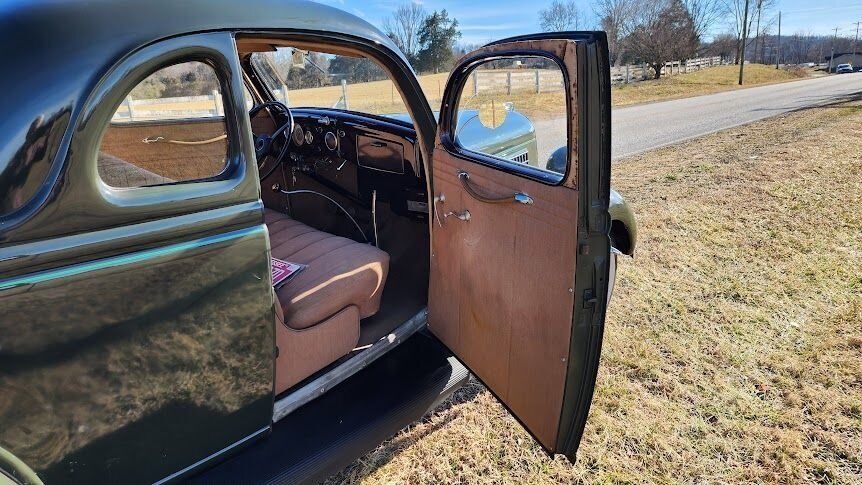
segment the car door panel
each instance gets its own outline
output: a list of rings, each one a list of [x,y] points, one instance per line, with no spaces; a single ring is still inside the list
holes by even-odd
[[[274,328],[267,234],[248,122],[242,97],[242,78],[232,36],[228,31],[175,37],[147,45],[117,60],[105,59],[101,77],[72,118],[68,145],[58,156],[63,167],[42,204],[15,223],[14,230],[0,229],[0,414],[0,444],[51,483],[154,482],[187,471],[270,429],[272,419]],[[99,149],[106,126],[127,94],[155,70],[191,59],[207,59],[217,71],[224,100],[227,145],[221,144],[226,168],[219,177],[153,187],[112,188],[98,175]]]
[[[607,293],[609,158],[609,113],[602,109],[609,101],[605,85],[591,65],[605,62],[603,34],[558,35],[554,38],[523,38],[488,46],[465,56],[451,76],[446,91],[432,163],[432,182],[435,216],[432,231],[432,256],[428,319],[430,329],[477,376],[547,450],[574,457],[591,398],[604,320],[603,296]],[[471,69],[486,59],[539,54],[555,60],[563,69],[568,106],[568,167],[565,174],[552,174],[463,149],[452,136],[459,91]],[[521,193],[520,203],[513,197]]]
[[[465,356],[465,364],[500,397],[546,446],[552,447],[558,422],[570,339],[570,325],[535,325],[536,322],[571,322],[572,318],[575,262],[577,198],[535,181],[514,177],[483,165],[442,153],[435,160],[435,194],[445,194],[445,202],[437,205],[440,212],[469,210],[471,219],[465,223],[450,216],[435,230],[429,324],[433,332],[459,356]],[[470,183],[486,193],[496,195],[526,193],[534,200],[532,205],[482,203],[465,193],[458,172],[469,172]],[[548,253],[546,241],[553,238],[559,250]],[[537,285],[535,275],[548,276]]]

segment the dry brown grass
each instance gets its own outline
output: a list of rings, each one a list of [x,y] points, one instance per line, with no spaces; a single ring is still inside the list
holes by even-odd
[[[772,66],[759,64],[750,64],[745,66],[744,86],[738,86],[738,66],[733,65],[717,66],[690,73],[663,77],[658,80],[650,80],[617,86],[612,91],[612,105],[617,106],[696,96],[758,85],[779,83],[807,77],[810,71],[806,70],[792,70],[776,69]]]
[[[508,413],[476,382],[459,391],[439,409],[363,457],[330,481],[356,483],[545,483],[559,482],[644,483],[795,482],[862,483],[862,193],[862,102],[798,112],[730,130],[620,162],[614,168],[614,183],[639,213],[640,237],[637,258],[623,261],[617,288],[609,313],[596,393],[577,463],[571,466],[564,458],[548,459]]]

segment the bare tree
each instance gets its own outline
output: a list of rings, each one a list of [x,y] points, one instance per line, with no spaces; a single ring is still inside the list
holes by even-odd
[[[634,27],[634,20],[638,0],[596,0],[593,6],[594,11],[599,20],[600,28],[607,33],[610,53],[610,60],[613,65],[620,65],[624,56],[624,40],[631,32]]]
[[[549,6],[539,11],[539,22],[542,30],[548,32],[556,32],[561,31],[576,30],[580,27],[581,21],[581,14],[574,0],[553,0]]]
[[[769,10],[775,6],[775,0],[751,0],[746,20],[745,10],[746,0],[725,0],[725,7],[732,19],[731,21],[737,37],[737,48],[738,52],[736,62],[744,61],[745,57],[745,51],[752,42],[758,41],[760,29],[757,24],[760,18]],[[741,45],[743,37],[747,39],[745,45]],[[755,32],[755,36],[751,35]]]
[[[694,25],[694,29],[699,38],[704,38],[711,30],[714,25],[728,13],[726,4],[721,0],[682,0],[691,17]]]
[[[714,36],[711,41],[703,46],[703,51],[705,55],[712,56],[720,56],[723,60],[727,59],[731,59],[736,55],[735,53],[737,46],[735,34],[730,32],[728,33],[722,33]]]
[[[626,40],[627,45],[634,57],[643,61],[650,65],[654,71],[654,78],[659,79],[661,75],[661,70],[665,62],[669,60],[684,60],[693,57],[700,43],[694,27],[694,23],[690,14],[681,0],[669,0],[657,1],[643,0],[638,3],[635,20],[636,26]]]
[[[386,33],[402,51],[407,57],[410,62],[415,65],[420,47],[418,36],[419,31],[428,15],[420,3],[409,2],[401,5],[388,17],[383,20],[383,28]]]
[[[757,0],[754,6],[755,26],[754,54],[753,58],[756,62],[759,56],[762,63],[762,60],[765,43],[763,40],[763,36],[768,33],[776,21],[776,16],[769,19],[765,18],[771,9],[775,6],[776,0]]]

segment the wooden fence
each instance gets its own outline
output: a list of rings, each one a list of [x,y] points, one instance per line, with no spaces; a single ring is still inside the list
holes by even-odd
[[[111,119],[115,122],[142,121],[172,118],[195,118],[223,116],[224,112],[222,97],[218,90],[214,90],[208,95],[157,98],[153,99],[135,99],[129,94]]]
[[[721,65],[722,61],[721,57],[710,57],[690,59],[685,61],[669,61],[665,63],[661,70],[663,76],[668,76],[692,72],[711,67]],[[616,66],[611,67],[611,81],[618,84],[634,82],[654,78],[653,70],[645,64],[634,65]]]
[[[114,115],[113,121],[139,121],[170,118],[190,118],[223,116],[222,96],[215,90],[209,95],[151,99],[134,99],[129,95]],[[481,69],[473,72],[464,91],[474,95],[485,92],[506,93],[538,93],[560,91],[564,88],[562,73],[556,69],[529,69],[485,70]],[[395,88],[388,80],[348,85],[345,81],[339,85],[288,91],[286,86],[274,90],[275,98],[289,105],[291,96],[300,96],[299,104],[315,106],[330,105],[335,108],[375,111],[364,104],[354,105],[348,97],[349,92],[365,101],[371,98],[392,98],[390,104],[397,105]],[[662,67],[662,75],[668,76],[690,72],[723,64],[720,56],[676,61],[669,61]],[[635,82],[653,78],[652,69],[644,65],[611,66],[611,81],[618,84]],[[435,82],[438,98],[445,83],[445,75],[420,76],[420,83],[427,77]],[[428,86],[423,86],[429,99],[434,98]]]
[[[555,69],[516,69],[512,70],[480,70],[474,71],[467,86],[472,86],[472,94],[490,91],[511,93],[517,91],[521,92],[528,91],[536,93],[561,90],[563,86],[563,78],[561,72]],[[662,68],[662,75],[667,76],[691,72],[714,66],[721,65],[722,61],[720,57],[693,58],[685,61],[668,61]],[[653,71],[645,64],[637,65],[615,66],[611,68],[611,79],[613,83],[629,83],[653,78]]]

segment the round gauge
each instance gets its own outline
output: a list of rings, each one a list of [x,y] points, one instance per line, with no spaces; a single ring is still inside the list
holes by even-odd
[[[333,132],[329,131],[325,135],[324,139],[326,147],[331,151],[335,151],[338,147],[338,141],[336,136]]]
[[[301,125],[296,124],[291,136],[292,137],[292,141],[295,146],[302,146],[304,139],[304,134]]]
[[[311,130],[307,130],[306,132],[305,130],[305,143],[308,144],[312,144],[314,141],[314,136]]]

